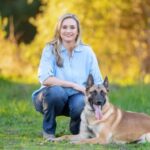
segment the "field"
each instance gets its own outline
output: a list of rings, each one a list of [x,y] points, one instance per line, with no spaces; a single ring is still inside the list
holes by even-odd
[[[96,149],[103,150],[113,150],[117,149],[122,150],[128,150],[132,149],[141,150],[146,150],[150,149],[150,144],[130,144],[122,145],[112,144],[104,146],[96,144],[96,145],[87,144],[85,145],[73,145],[66,142],[56,143],[46,143],[41,146],[41,142],[43,142],[42,135],[42,115],[36,112],[32,104],[31,97],[31,93],[40,86],[37,84],[26,84],[22,82],[17,82],[11,81],[1,78],[0,81],[0,140],[0,149],[9,150],[41,150],[39,149],[46,150],[62,150],[67,149],[76,150],[98,150]],[[138,84],[140,85],[127,86],[123,87],[116,85],[111,85],[110,90],[109,96],[112,103],[123,109],[128,110],[143,112],[150,114],[150,85],[146,85]],[[65,117],[57,117],[57,128],[56,135],[59,136],[65,134],[69,134],[69,127],[68,129],[69,122],[69,118]]]

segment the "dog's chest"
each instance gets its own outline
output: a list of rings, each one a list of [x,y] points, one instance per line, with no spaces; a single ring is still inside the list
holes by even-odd
[[[103,124],[100,123],[99,120],[96,119],[94,114],[90,113],[92,114],[86,114],[86,116],[85,116],[87,120],[87,126],[90,132],[91,132],[97,137],[98,137],[103,127]]]

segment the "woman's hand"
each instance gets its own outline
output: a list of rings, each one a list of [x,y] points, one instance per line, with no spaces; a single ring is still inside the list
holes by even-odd
[[[48,86],[52,86],[56,85],[64,87],[70,87],[74,89],[83,93],[84,95],[85,93],[85,89],[86,91],[85,87],[72,82],[68,81],[61,80],[55,77],[50,77],[44,81],[43,84],[43,85]]]
[[[79,85],[75,83],[73,83],[72,88],[83,93],[84,95],[85,93],[86,90],[84,86]]]

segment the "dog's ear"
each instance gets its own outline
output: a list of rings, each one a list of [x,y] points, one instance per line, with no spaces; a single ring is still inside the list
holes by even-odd
[[[109,91],[109,84],[108,77],[106,76],[103,83],[103,84],[106,89],[108,93]]]
[[[94,80],[92,75],[91,73],[88,77],[87,81],[87,85],[86,88],[88,89],[94,85]]]

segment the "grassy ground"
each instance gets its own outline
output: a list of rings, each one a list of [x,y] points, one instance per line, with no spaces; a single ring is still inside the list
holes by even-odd
[[[105,150],[115,150],[113,149],[126,150],[135,149],[142,150],[146,150],[150,149],[150,144],[132,144],[120,145],[112,144],[104,146],[98,145],[99,144],[93,145],[88,144],[84,145],[73,145],[66,142],[58,143],[45,143],[44,145],[40,145],[41,142],[43,142],[41,131],[42,131],[42,116],[34,110],[31,99],[31,94],[33,90],[39,87],[39,85],[26,84],[14,82],[0,78],[0,83],[0,140],[0,149],[23,150],[36,150],[40,149],[47,150],[49,149],[54,150],[62,150],[67,149],[76,150],[95,150],[100,149]],[[130,110],[134,111],[143,112],[150,114],[150,95],[149,93],[150,89],[150,85],[138,85],[136,86],[121,87],[117,86],[111,86],[110,93],[109,97],[110,97],[112,103],[126,110]],[[68,129],[69,119],[66,117],[58,117],[57,119],[58,125],[56,134],[57,136],[69,133]]]

